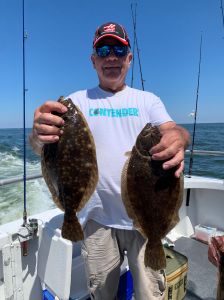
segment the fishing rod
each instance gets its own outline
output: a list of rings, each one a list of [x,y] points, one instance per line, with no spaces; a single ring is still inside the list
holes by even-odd
[[[23,84],[23,188],[24,192],[23,205],[23,221],[22,228],[26,229],[25,228],[27,225],[27,212],[26,203],[27,205],[26,196],[26,83],[25,78],[26,80],[25,67],[25,42],[27,37],[27,33],[25,31],[25,5],[24,0],[22,0],[22,31],[23,37],[22,42],[23,40],[22,47],[22,56]],[[25,240],[21,242],[21,245],[23,256],[27,256],[28,252],[28,242],[25,238]],[[21,236],[21,228],[18,235],[19,236]],[[25,237],[26,236],[26,232],[25,231],[24,236]]]
[[[23,257],[28,255],[28,240],[32,238],[36,235],[38,228],[38,223],[37,219],[29,219],[29,224],[27,221],[27,205],[26,190],[27,192],[26,185],[27,178],[26,171],[26,91],[27,93],[26,84],[26,75],[25,54],[25,42],[27,38],[27,33],[25,30],[25,0],[22,0],[22,32],[23,36],[22,41],[22,64],[23,76],[22,74],[23,80],[23,187],[24,191],[23,206],[23,222],[22,226],[18,229],[17,235],[19,239],[21,244],[22,253]]]
[[[136,44],[135,33],[134,35],[133,46],[132,50],[133,48],[132,52],[133,51],[132,65],[132,69],[131,82],[131,87],[133,87],[134,76],[134,72],[135,58],[135,54],[134,56]],[[134,28],[136,28],[136,8],[137,4],[135,2],[135,10],[134,23],[133,21],[134,25]],[[131,3],[132,17],[133,15],[133,10],[132,5]]]
[[[24,208],[23,215],[23,225],[25,226],[27,223],[27,211],[26,202],[27,204],[26,197],[26,90],[26,83],[25,78],[26,80],[25,67],[25,42],[27,38],[27,34],[25,31],[25,5],[24,0],[22,0],[22,19],[23,33],[22,31],[23,37],[22,51],[23,71],[23,170],[24,174],[23,178],[24,196],[24,205],[23,210]]]
[[[132,13],[132,17],[134,32],[134,41],[136,44],[138,59],[139,66],[140,72],[141,82],[143,92],[144,90],[144,81],[142,71],[140,56],[140,50],[138,46],[138,42],[137,38],[136,27],[137,20],[136,15],[136,8],[137,4],[135,4],[135,16],[134,14],[132,4],[131,7]],[[133,51],[133,55],[134,57],[134,53]]]
[[[199,91],[200,79],[201,61],[202,43],[202,36],[201,34],[200,47],[199,60],[198,75],[197,84],[196,99],[194,115],[193,135],[192,138],[191,152],[189,166],[188,176],[190,177],[192,173],[193,161],[193,152],[195,143],[195,139],[196,127],[197,119],[198,101]]]
[[[194,115],[194,119],[193,132],[191,148],[190,153],[189,169],[187,177],[189,177],[190,178],[192,173],[193,161],[194,152],[195,138],[196,129],[197,119],[198,101],[199,95],[200,77],[201,70],[202,44],[202,35],[201,33],[200,44],[199,57],[198,70],[197,85],[196,98]],[[186,202],[186,206],[189,206],[190,194],[190,189],[187,189],[187,195]]]
[[[224,16],[223,5],[222,0],[220,0],[221,5],[220,8],[221,8],[222,20],[223,30],[224,28]]]

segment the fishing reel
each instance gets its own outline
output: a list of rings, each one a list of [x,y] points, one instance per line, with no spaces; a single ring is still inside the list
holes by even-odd
[[[17,233],[17,237],[19,238],[21,244],[21,248],[23,256],[27,256],[28,254],[28,241],[36,236],[37,236],[38,228],[38,220],[34,218],[30,219],[28,220],[30,221],[24,223],[19,229]]]

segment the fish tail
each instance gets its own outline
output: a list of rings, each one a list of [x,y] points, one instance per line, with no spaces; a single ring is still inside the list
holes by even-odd
[[[146,267],[149,267],[153,269],[154,270],[158,270],[165,269],[166,267],[166,259],[164,250],[161,241],[158,243],[151,245],[150,244],[148,240],[146,246],[145,251],[144,262]]]
[[[76,242],[84,239],[84,236],[82,228],[80,224],[76,215],[77,214],[69,215],[69,216],[65,213],[64,217],[64,221],[62,227],[62,237],[69,240],[73,242]]]

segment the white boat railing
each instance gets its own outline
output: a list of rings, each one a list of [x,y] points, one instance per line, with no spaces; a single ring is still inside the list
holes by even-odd
[[[217,151],[201,150],[193,150],[193,155],[201,155],[216,156],[224,156],[224,151]],[[186,150],[185,153],[187,154],[191,154],[191,150]]]
[[[24,178],[23,176],[16,176],[18,177],[14,177],[5,179],[0,179],[0,186],[4,186],[10,184],[21,182],[25,179]],[[39,173],[37,174],[31,175],[26,177],[26,181],[38,179],[43,177],[41,173]]]
[[[198,150],[193,150],[193,155],[199,155],[216,156],[223,156],[224,158],[224,151],[216,151]],[[23,176],[18,176],[14,177],[5,179],[0,179],[0,186],[3,186],[15,183],[21,182],[25,179],[24,178]],[[33,175],[27,176],[26,177],[26,181],[28,181],[38,179],[43,177],[41,173],[38,173]],[[191,154],[191,150],[186,150],[185,153],[187,154]]]

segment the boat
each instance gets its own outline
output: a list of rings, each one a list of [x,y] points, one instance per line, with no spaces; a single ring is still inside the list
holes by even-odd
[[[22,219],[7,223],[0,226],[0,299],[36,300],[49,299],[71,300],[78,299],[82,300],[89,299],[84,264],[81,254],[80,243],[73,243],[61,237],[61,227],[63,219],[63,212],[56,208],[31,216],[25,227]],[[184,175],[184,187],[183,202],[179,212],[180,220],[173,230],[167,235],[167,241],[174,249],[187,257],[188,261],[186,292],[185,299],[216,299],[217,281],[217,269],[208,260],[208,242],[210,237],[214,235],[224,235],[223,213],[224,209],[224,180],[205,177]],[[134,295],[133,285],[131,281],[127,258],[121,266],[121,278],[126,278],[125,283],[120,280],[120,295],[125,290],[124,296],[118,300],[128,299],[127,288]],[[7,184],[14,184],[23,178],[0,180],[0,186]],[[29,176],[26,180],[35,180],[42,175]],[[190,200],[187,195],[190,189]]]

